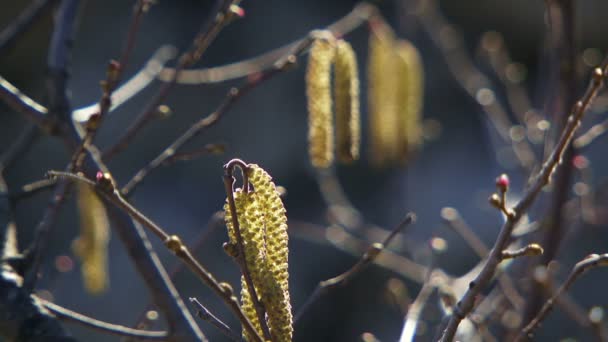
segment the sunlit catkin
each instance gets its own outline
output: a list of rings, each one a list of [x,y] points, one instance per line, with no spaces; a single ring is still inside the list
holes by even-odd
[[[254,163],[247,166],[246,175],[253,189],[246,193],[240,189],[233,193],[240,232],[243,242],[246,265],[252,279],[258,298],[266,310],[267,316],[267,323],[274,341],[283,342],[291,341],[293,332],[290,300],[288,282],[288,250],[287,221],[285,210],[276,187],[269,174]],[[244,278],[242,278],[241,304],[243,310],[260,334],[262,334],[260,325],[253,301]],[[236,245],[236,232],[232,221],[233,217],[226,202],[224,207],[226,223],[231,244]],[[245,334],[246,340],[252,340]]]
[[[411,153],[415,152],[420,146],[422,142],[422,128],[421,120],[422,112],[424,83],[423,78],[423,67],[420,56],[416,47],[409,42],[404,40],[397,42],[396,49],[397,55],[398,79],[399,127],[402,132],[399,146],[401,159],[405,161]]]
[[[343,40],[338,40],[336,48],[336,52],[334,68],[334,88],[336,119],[336,148],[338,160],[345,163],[349,163],[359,158],[360,140],[360,119],[359,96],[359,86],[358,69],[356,56],[350,44]]]
[[[311,162],[315,167],[322,168],[327,168],[332,164],[334,157],[333,119],[332,110],[331,83],[331,68],[335,53],[335,40],[330,32],[322,31],[318,31],[317,36],[311,46],[306,74],[306,93],[308,104],[308,130],[309,152]]]
[[[370,160],[377,166],[383,166],[396,160],[398,155],[399,129],[397,115],[397,81],[394,45],[394,35],[390,28],[379,22],[373,24],[369,40],[368,73],[368,94],[370,138]]]
[[[288,282],[289,278],[288,267],[288,240],[286,211],[276,187],[270,175],[256,164],[249,164],[247,171],[248,178],[259,201],[260,208],[263,213],[266,233],[266,253],[268,268],[273,278],[267,290],[270,291],[268,301],[265,302],[268,314],[271,332],[276,341],[291,341],[293,331],[292,324],[292,317]]]
[[[77,183],[77,202],[80,219],[80,235],[73,243],[73,249],[75,254],[80,260],[84,286],[87,291],[92,294],[99,294],[104,292],[108,286],[108,246],[110,230],[109,222],[106,210],[104,205],[95,192],[88,184]]]

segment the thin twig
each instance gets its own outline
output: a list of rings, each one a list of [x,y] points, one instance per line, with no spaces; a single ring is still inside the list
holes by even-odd
[[[116,143],[103,153],[103,158],[107,159],[120,152],[128,146],[128,145],[139,132],[149,121],[156,111],[158,107],[166,98],[175,85],[181,70],[190,66],[197,62],[210,44],[219,33],[224,26],[235,17],[230,11],[231,5],[237,5],[241,0],[222,0],[220,6],[211,24],[203,29],[195,38],[190,49],[181,56],[176,68],[177,70],[172,80],[163,84],[157,93],[149,103],[128,128],[122,136],[118,138]]]
[[[517,143],[513,142],[509,134],[509,130],[512,124],[505,106],[498,100],[493,82],[475,66],[467,51],[460,32],[444,18],[440,11],[436,0],[422,0],[416,13],[420,21],[421,25],[441,52],[453,77],[468,95],[480,105],[502,140],[512,146],[521,166],[528,171],[535,165],[530,164],[533,160],[528,157],[533,155],[533,150],[525,139]]]
[[[73,167],[69,169],[70,172],[79,171],[83,162],[86,150],[93,142],[98,131],[106,115],[110,111],[112,104],[112,94],[117,87],[127,66],[130,56],[135,44],[135,39],[139,29],[142,17],[145,12],[145,9],[149,7],[148,0],[138,0],[134,6],[132,18],[127,32],[126,39],[123,50],[118,61],[111,61],[108,66],[107,75],[106,79],[102,83],[102,95],[98,105],[99,110],[95,116],[90,116],[85,126],[86,130],[81,143],[73,154],[71,163]]]
[[[203,320],[208,322],[217,328],[221,332],[226,336],[232,340],[237,342],[241,340],[240,336],[237,336],[227,324],[223,322],[209,311],[203,304],[199,302],[197,298],[192,297],[188,300],[195,306],[197,313],[196,315]]]
[[[36,300],[40,301],[45,307],[60,319],[69,321],[81,324],[89,328],[95,329],[103,332],[119,336],[131,337],[140,340],[161,340],[165,341],[170,336],[164,331],[149,331],[134,329],[120,325],[104,322],[68,309],[51,302],[38,297],[36,297]]]
[[[384,240],[382,243],[373,243],[368,249],[352,267],[343,273],[335,277],[320,282],[312,294],[300,308],[295,315],[294,320],[294,326],[312,305],[314,303],[323,295],[334,289],[345,285],[357,274],[366,268],[369,264],[373,263],[374,259],[386,248],[395,237],[400,232],[415,221],[416,217],[414,213],[408,213],[404,219],[398,224]]]
[[[29,198],[43,191],[51,190],[57,183],[57,179],[42,179],[44,180],[39,180],[25,185],[21,187],[20,191],[14,192],[9,193],[10,201],[14,203],[24,199]]]
[[[516,341],[521,341],[532,337],[531,334],[540,324],[544,320],[551,310],[558,297],[563,293],[569,289],[578,278],[592,268],[608,266],[608,254],[604,254],[600,255],[596,254],[591,254],[574,266],[570,274],[566,280],[555,292],[549,300],[547,300],[541,309],[536,315],[521,331]]]
[[[552,114],[552,125],[555,129],[555,135],[548,135],[545,141],[545,147],[548,152],[558,135],[571,119],[566,111],[576,100],[576,96],[578,89],[578,81],[576,73],[576,57],[577,45],[575,40],[576,32],[576,5],[573,1],[551,0],[545,2],[548,21],[546,35],[548,40],[547,61],[549,68],[548,90],[544,110]],[[526,267],[529,271],[535,269],[537,265],[545,265],[555,258],[560,248],[565,234],[566,218],[563,214],[563,206],[570,197],[574,171],[572,160],[574,155],[574,150],[571,144],[566,146],[560,158],[566,161],[560,169],[555,171],[555,174],[550,206],[542,222],[540,243],[545,249],[543,256],[538,259],[532,259]],[[523,322],[530,320],[540,307],[543,301],[542,290],[537,283],[532,282],[523,316]]]
[[[468,225],[460,215],[456,209],[447,207],[442,209],[441,215],[445,223],[454,231],[461,236],[464,240],[482,260],[486,258],[490,252],[490,250],[486,245]],[[498,282],[501,289],[505,296],[514,308],[519,309],[523,308],[525,301],[517,289],[512,279],[505,273],[501,273],[498,277]]]
[[[473,309],[477,295],[487,286],[496,272],[498,266],[502,260],[502,252],[507,246],[511,238],[512,231],[545,185],[550,183],[552,175],[561,164],[564,151],[570,145],[584,115],[597,94],[603,86],[605,75],[608,71],[608,57],[602,62],[602,68],[596,68],[585,93],[572,109],[569,118],[558,142],[538,173],[532,180],[529,188],[513,209],[513,215],[508,216],[500,231],[496,241],[482,269],[458,304],[455,309],[441,338],[443,342],[452,341],[459,324]]]
[[[190,251],[181,241],[178,236],[167,234],[165,230],[138,210],[123,198],[117,189],[113,188],[113,184],[103,180],[96,183],[79,175],[64,172],[50,171],[47,173],[52,177],[64,178],[72,181],[81,182],[92,186],[99,195],[109,203],[121,210],[133,218],[137,222],[149,230],[161,240],[169,250],[173,252],[182,262],[223,300],[226,305],[237,317],[249,334],[258,342],[263,341],[247,317],[242,311],[238,302],[231,289],[216,280],[212,274],[194,258]]]
[[[53,120],[46,116],[47,110],[46,108],[40,105],[35,101],[24,94],[16,87],[0,75],[0,98],[10,107],[17,112],[24,115],[29,120],[35,123],[45,132],[50,132],[55,126]]]
[[[200,231],[200,235],[193,244],[189,247],[192,251],[194,255],[203,247],[205,243],[216,229],[223,225],[224,221],[224,215],[223,211],[218,211],[210,218],[207,224],[206,229]],[[185,264],[182,262],[177,262],[171,269],[168,273],[169,278],[173,279],[175,276],[185,268]],[[143,323],[146,318],[146,312],[152,309],[153,305],[149,304],[141,313],[137,322],[134,326],[139,328]]]
[[[307,49],[311,42],[309,38],[296,46],[292,51],[278,60],[273,68],[258,75],[258,77],[248,79],[238,88],[231,88],[218,108],[212,113],[196,122],[191,126],[168,147],[160,154],[134,175],[120,191],[126,196],[129,196],[133,191],[151,171],[165,163],[169,158],[173,157],[182,146],[200,134],[205,129],[217,123],[220,119],[241,97],[260,84],[278,74],[287,70],[295,64],[297,56]]]
[[[225,65],[210,68],[182,70],[178,76],[175,82],[182,84],[195,85],[209,83],[217,83],[249,76],[253,75],[273,67],[276,61],[307,39],[305,37],[298,40],[275,49],[256,57]],[[366,3],[358,3],[352,11],[329,26],[326,29],[332,32],[335,37],[342,37],[359,27],[371,17],[378,15],[377,10],[373,5]],[[158,76],[161,81],[168,82],[175,78],[176,68],[164,67]]]

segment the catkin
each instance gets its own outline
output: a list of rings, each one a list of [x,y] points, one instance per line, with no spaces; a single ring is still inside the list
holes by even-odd
[[[401,160],[406,161],[411,153],[416,151],[420,146],[422,142],[422,135],[421,118],[422,112],[424,84],[423,83],[423,68],[420,56],[415,46],[407,41],[403,40],[398,42],[396,47],[399,84],[398,83],[399,119],[399,126],[403,134],[399,145]]]
[[[110,231],[110,225],[106,210],[104,205],[95,192],[88,184],[77,183],[77,202],[80,219],[80,235],[73,243],[73,248],[75,255],[80,259],[84,286],[87,291],[92,294],[102,294],[107,288],[109,283],[108,274],[108,246]]]
[[[359,87],[358,68],[355,54],[350,44],[343,40],[338,40],[336,47],[336,52],[334,68],[334,86],[336,121],[336,150],[339,161],[346,163],[352,162],[359,158],[360,141],[360,119],[359,96]]]
[[[281,342],[291,342],[293,332],[290,300],[288,282],[288,250],[287,221],[285,210],[276,187],[269,174],[255,164],[249,164],[246,171],[249,182],[254,187],[252,191],[245,193],[240,189],[233,193],[244,250],[246,263],[259,299],[266,309],[267,315],[267,323],[274,341]],[[242,276],[241,304],[243,310],[260,334],[262,334],[260,324],[246,282]],[[226,223],[231,244],[236,244],[236,236],[228,203],[224,206]],[[245,335],[246,340],[250,340],[249,336]]]
[[[327,168],[332,164],[334,157],[333,119],[332,110],[331,83],[331,68],[335,53],[335,41],[331,33],[325,33],[325,31],[321,31],[318,38],[315,39],[310,49],[309,56],[308,65],[306,73],[306,93],[308,105],[308,129],[309,151],[311,162],[315,167],[322,168]]]
[[[259,200],[261,209],[263,213],[266,232],[266,252],[268,267],[273,279],[269,288],[272,292],[267,305],[269,320],[269,324],[273,337],[278,341],[291,341],[293,332],[291,307],[288,281],[289,277],[288,268],[288,241],[286,212],[279,194],[271,176],[256,164],[249,164],[247,172],[248,178]]]
[[[368,69],[368,97],[369,113],[370,159],[377,166],[383,166],[396,160],[398,155],[399,128],[397,114],[397,86],[398,82],[396,72],[394,45],[395,38],[393,32],[383,24],[378,23],[370,33],[369,44]]]

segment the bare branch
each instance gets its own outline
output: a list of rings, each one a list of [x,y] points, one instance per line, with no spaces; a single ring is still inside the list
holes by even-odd
[[[502,260],[502,252],[509,243],[513,229],[517,223],[534,201],[543,187],[550,183],[552,175],[561,164],[564,151],[571,144],[573,137],[592,101],[603,86],[605,75],[608,70],[608,58],[606,58],[601,67],[594,70],[592,79],[585,93],[571,110],[569,118],[558,142],[538,173],[532,180],[530,187],[512,210],[514,214],[508,216],[500,231],[496,241],[485,264],[480,272],[456,307],[441,338],[441,341],[452,341],[460,321],[470,313],[474,306],[476,296],[488,285],[495,273],[498,266]]]
[[[4,52],[5,49],[10,49],[21,35],[28,31],[34,22],[55,4],[58,0],[33,0],[9,25],[0,32],[0,52]]]
[[[521,341],[531,337],[532,332],[536,329],[549,313],[557,299],[560,295],[569,289],[578,278],[592,268],[608,266],[608,254],[591,254],[574,266],[570,274],[566,280],[555,292],[551,298],[547,301],[536,315],[521,331],[516,341]]]
[[[46,300],[36,297],[35,298],[39,301],[50,311],[60,319],[77,323],[96,330],[115,335],[135,338],[139,340],[161,340],[166,341],[169,336],[165,331],[151,331],[139,330],[98,320],[68,309]]]
[[[313,293],[300,308],[295,315],[294,320],[294,326],[311,306],[323,295],[334,289],[345,285],[356,275],[366,268],[390,243],[395,237],[400,232],[415,221],[416,217],[413,213],[408,213],[404,219],[395,227],[382,243],[373,243],[368,249],[352,267],[343,273],[335,277],[320,282]]]

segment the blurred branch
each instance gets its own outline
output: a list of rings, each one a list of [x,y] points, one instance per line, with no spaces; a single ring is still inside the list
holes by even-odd
[[[206,229],[200,231],[199,235],[196,239],[194,243],[190,246],[192,253],[196,253],[202,248],[213,232],[224,224],[224,215],[223,211],[217,211],[209,220]],[[185,268],[185,264],[181,262],[177,262],[171,269],[168,273],[169,278],[173,279],[175,276]],[[141,313],[137,322],[136,327],[139,327],[143,325],[146,318],[146,312],[152,308],[152,305],[148,305],[145,310]]]
[[[38,20],[52,6],[58,1],[56,0],[33,0],[9,25],[0,32],[0,53],[6,52],[4,50],[9,49],[14,45],[16,40],[21,37],[21,35],[29,30],[34,22]]]
[[[432,282],[432,272],[431,270],[430,275],[423,285],[413,303],[409,306],[399,341],[400,342],[409,342],[414,341],[414,339],[420,316],[429,298],[437,287]]]
[[[398,224],[384,240],[382,243],[373,243],[368,249],[352,267],[343,273],[335,277],[320,282],[312,294],[300,308],[296,313],[294,319],[294,326],[311,306],[323,295],[334,289],[345,285],[356,275],[366,268],[391,242],[400,232],[416,220],[416,216],[412,213],[408,213],[404,219]]]
[[[456,209],[447,207],[442,209],[441,214],[442,218],[447,225],[451,229],[461,236],[464,240],[482,260],[486,258],[490,252],[489,248],[486,245],[467,224],[462,218]],[[512,279],[505,273],[498,274],[498,282],[501,289],[505,296],[513,306],[515,309],[522,309],[525,303],[523,298],[517,289]]]
[[[495,87],[492,81],[475,66],[465,47],[461,33],[442,16],[436,0],[421,0],[415,14],[419,18],[421,25],[441,52],[453,77],[467,94],[480,105],[501,138],[512,147],[518,159],[519,163],[526,171],[530,171],[534,165],[533,151],[529,143],[524,139],[515,143],[508,133],[512,124],[506,109],[496,97]]]
[[[548,92],[544,110],[553,114],[552,124],[555,129],[556,135],[563,130],[571,119],[566,110],[575,103],[578,85],[576,74],[576,57],[577,45],[575,40],[576,30],[576,6],[574,0],[550,0],[545,1],[547,21],[547,63],[549,67]],[[564,151],[560,157],[565,161],[560,169],[555,171],[555,179],[550,207],[542,222],[540,243],[545,249],[543,256],[538,260],[531,260],[526,269],[532,270],[539,264],[546,265],[556,257],[564,237],[566,217],[562,213],[563,206],[567,201],[571,192],[574,170],[573,162],[574,150],[572,145],[564,146]],[[524,322],[529,321],[544,301],[542,290],[537,283],[532,282],[526,307],[524,311]],[[548,135],[549,139],[544,142],[547,151],[557,138]],[[595,69],[592,73],[596,78]]]
[[[290,69],[296,62],[298,56],[306,51],[312,42],[313,37],[310,34],[307,39],[303,40],[285,55],[277,60],[272,68],[261,72],[254,77],[247,80],[237,88],[231,88],[218,108],[212,113],[196,122],[191,126],[159,155],[136,173],[120,191],[127,198],[152,170],[162,165],[176,154],[182,147],[182,146],[196,137],[204,130],[217,123],[226,112],[244,95],[267,80],[281,73]]]
[[[541,309],[536,315],[521,331],[516,341],[526,340],[531,337],[532,332],[537,328],[550,312],[554,304],[559,296],[570,288],[575,281],[582,275],[592,268],[608,266],[608,254],[604,254],[600,255],[596,254],[591,254],[574,266],[570,274],[566,280],[555,292],[549,300],[547,300]]]
[[[1,76],[0,77],[0,99],[15,111],[23,115],[31,121],[37,124],[44,132],[50,132],[54,125],[51,119],[46,116],[47,109],[36,102],[23,93],[11,83]]]
[[[306,37],[280,47],[256,57],[222,66],[200,69],[181,70],[175,81],[180,84],[187,84],[194,85],[208,83],[217,83],[244,77],[272,68],[276,61],[291,51],[297,46],[303,43],[309,37]],[[339,37],[344,36],[359,27],[372,16],[378,16],[377,9],[372,5],[363,2],[356,5],[352,11],[329,26],[326,29],[332,32],[334,36]],[[175,76],[177,70],[174,68],[164,67],[158,76],[159,79],[165,82],[170,82]]]
[[[37,181],[22,186],[20,191],[16,192],[10,192],[10,199],[13,203],[33,196],[38,193],[43,191],[52,189],[57,183],[57,179],[45,179]]]
[[[197,276],[223,300],[225,304],[235,315],[247,330],[249,334],[255,338],[257,342],[263,341],[256,331],[252,324],[242,311],[238,302],[231,289],[216,280],[212,274],[194,258],[189,249],[183,244],[178,236],[167,234],[165,230],[139,211],[122,197],[118,190],[114,188],[113,182],[109,178],[101,177],[96,183],[79,175],[64,172],[48,171],[50,176],[84,183],[92,186],[99,195],[114,207],[131,216],[135,221],[149,230],[161,240],[169,250],[175,254]],[[163,269],[164,278],[167,276]],[[131,248],[131,243],[126,244]]]
[[[186,68],[197,62],[210,44],[216,37],[224,26],[228,24],[233,19],[235,15],[231,10],[231,5],[237,5],[241,0],[222,0],[219,8],[212,21],[211,25],[207,26],[197,34],[189,50],[185,52],[180,56],[174,77],[168,82],[163,84],[157,93],[143,110],[126,130],[124,134],[118,138],[116,143],[109,148],[102,154],[105,160],[120,152],[127,147],[137,134],[149,121],[157,109],[167,97],[169,93],[173,88],[182,69]]]
[[[196,311],[196,315],[201,319],[208,322],[214,326],[227,337],[234,341],[239,341],[241,340],[240,336],[236,335],[228,325],[215,316],[201,303],[196,298],[192,297],[190,301],[195,307]]]
[[[580,150],[586,147],[598,138],[605,134],[608,129],[608,119],[598,124],[593,125],[593,126],[574,140],[573,145],[574,149]]]
[[[452,341],[459,324],[471,311],[475,304],[475,298],[489,283],[496,272],[498,266],[502,260],[502,252],[508,245],[514,228],[536,198],[544,186],[550,183],[551,177],[561,164],[565,150],[571,145],[574,135],[591,103],[597,94],[603,87],[605,76],[608,71],[608,57],[603,62],[601,68],[596,68],[585,93],[571,110],[569,117],[560,138],[539,172],[531,181],[531,185],[522,197],[512,209],[512,215],[508,215],[501,229],[494,245],[482,269],[456,307],[454,311],[442,336],[441,341]]]
[[[55,15],[54,27],[51,39],[47,61],[48,67],[47,90],[49,98],[49,109],[48,114],[57,122],[58,126],[64,127],[69,126],[71,119],[71,108],[68,96],[67,83],[69,76],[68,70],[78,9],[80,5],[80,0],[62,0]],[[39,277],[39,272],[42,261],[42,257],[45,253],[50,240],[49,235],[58,215],[60,209],[70,189],[68,182],[60,182],[56,187],[52,198],[39,223],[36,228],[34,240],[27,252],[27,268],[24,278],[24,288],[33,290]],[[72,170],[70,165],[67,170]]]
[[[166,341],[169,337],[166,331],[151,331],[139,330],[98,320],[68,309],[46,300],[36,297],[35,298],[39,301],[50,311],[60,319],[78,323],[86,327],[98,330],[107,333],[119,336],[138,338],[138,340],[161,340]]]

